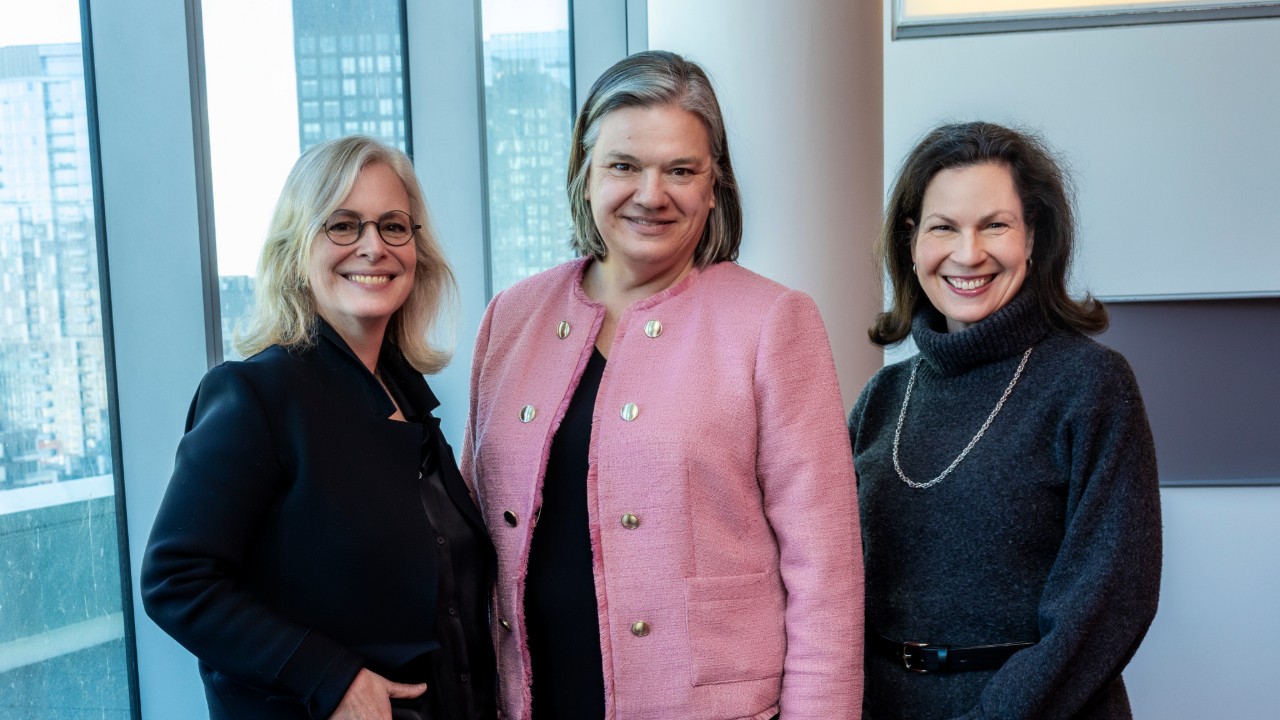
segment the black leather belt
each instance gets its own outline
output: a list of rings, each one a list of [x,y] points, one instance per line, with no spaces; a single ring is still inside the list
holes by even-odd
[[[1016,652],[1034,646],[1036,642],[1021,642],[965,647],[954,647],[940,644],[906,641],[900,642],[889,639],[873,631],[867,633],[868,648],[889,659],[902,663],[909,670],[921,673],[948,673],[998,669]]]

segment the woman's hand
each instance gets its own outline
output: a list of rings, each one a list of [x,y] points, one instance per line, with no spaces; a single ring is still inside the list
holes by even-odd
[[[426,683],[409,685],[391,681],[363,667],[359,672],[345,694],[341,702],[331,716],[331,720],[391,720],[390,698],[415,698],[421,696],[427,689]]]

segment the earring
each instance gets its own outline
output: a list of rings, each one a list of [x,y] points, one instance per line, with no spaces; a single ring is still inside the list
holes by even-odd
[[[1032,267],[1033,261],[1031,257],[1027,257],[1027,266],[1028,270]]]
[[[914,262],[911,267],[912,273],[912,274],[916,274],[917,272],[916,265]]]

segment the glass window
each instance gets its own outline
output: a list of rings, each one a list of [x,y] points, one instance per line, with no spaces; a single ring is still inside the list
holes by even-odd
[[[491,287],[496,293],[521,279],[573,257],[569,216],[564,184],[574,111],[567,0],[483,0],[482,6]]]
[[[399,38],[403,30],[403,0],[220,0],[202,3],[209,137],[224,358],[238,357],[232,346],[236,325],[250,313],[257,260],[275,202],[286,177],[299,153],[325,140],[359,131],[375,135],[399,149],[408,150],[403,115],[389,121],[378,105],[361,106],[354,99],[367,94],[371,100],[388,100],[401,109],[404,90]],[[363,59],[377,41],[394,50],[385,69]]]
[[[107,369],[105,356],[84,67],[77,0],[47,0],[4,15],[0,35],[0,559],[0,717],[63,720],[88,717],[124,720],[130,717],[130,677],[121,574]]]

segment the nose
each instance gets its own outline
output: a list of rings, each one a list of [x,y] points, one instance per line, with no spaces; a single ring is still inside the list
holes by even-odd
[[[986,252],[981,234],[973,227],[960,232],[951,254],[951,259],[958,264],[969,266],[975,266],[981,264],[986,259]]]
[[[380,234],[377,221],[365,221],[360,224],[356,241],[357,253],[362,256],[376,258],[386,253],[386,245]]]
[[[647,169],[639,175],[633,198],[635,202],[643,207],[651,209],[659,208],[665,205],[667,198],[664,180],[662,173],[655,169]]]

